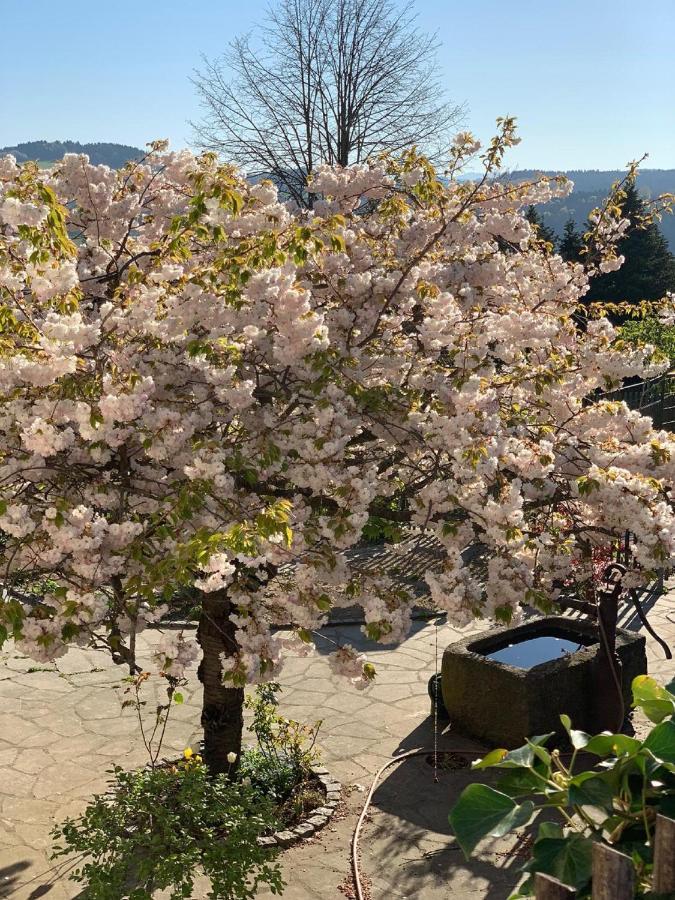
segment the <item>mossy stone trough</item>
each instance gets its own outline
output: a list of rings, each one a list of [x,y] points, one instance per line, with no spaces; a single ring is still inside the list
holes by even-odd
[[[599,731],[595,723],[594,672],[600,647],[597,627],[593,623],[559,616],[551,616],[532,620],[520,626],[492,629],[487,636],[474,636],[450,645],[443,654],[441,685],[443,701],[450,719],[452,729],[492,745],[510,748],[521,746],[527,737],[552,732],[561,738],[565,735],[559,718],[562,713],[569,715],[575,728],[590,732]],[[580,648],[573,652],[524,668],[488,657],[508,646],[543,636],[550,636],[573,642]],[[631,684],[634,677],[647,671],[645,640],[643,635],[617,628],[616,649],[622,664],[622,687],[626,710],[631,700]]]

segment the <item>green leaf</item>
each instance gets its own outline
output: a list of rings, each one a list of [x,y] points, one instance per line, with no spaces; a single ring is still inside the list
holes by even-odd
[[[653,728],[643,744],[643,748],[648,750],[660,761],[664,761],[670,763],[675,763],[675,722],[667,720]]]
[[[612,734],[607,732],[591,737],[585,747],[586,752],[592,753],[600,757],[629,755],[638,752],[642,746],[640,741],[627,735],[617,734]]]
[[[506,749],[500,748],[490,751],[487,755],[481,759],[476,761],[472,764],[472,769],[483,769],[498,765],[507,756],[508,752]]]
[[[449,822],[460,846],[468,859],[477,844],[488,835],[501,836],[513,829],[528,824],[534,811],[534,805],[529,801],[519,805],[510,797],[486,785],[480,784],[471,784],[463,791],[449,816]]]
[[[180,705],[184,702],[184,698],[181,692],[174,692],[173,696],[173,700],[175,703]]]
[[[577,833],[565,838],[544,837],[535,841],[532,860],[527,866],[528,871],[538,871],[554,876],[564,883],[578,889],[587,884],[591,876],[593,841]]]
[[[522,767],[527,768],[532,768],[534,763],[535,757],[532,747],[527,744],[523,746],[507,753],[501,762],[499,766],[506,768]]]
[[[573,729],[570,717],[565,714],[561,714],[560,719],[570,739],[572,746],[576,749],[583,749],[588,743],[591,737],[586,733],[579,730]]]
[[[508,771],[500,778],[497,786],[499,790],[513,797],[523,796],[541,791],[542,782],[533,769],[526,769],[522,768]]]
[[[549,838],[563,838],[564,834],[562,826],[560,824],[553,822],[542,822],[539,827],[538,835],[538,839]]]
[[[675,714],[675,696],[648,675],[636,676],[632,683],[633,697],[633,705],[642,709],[646,716],[655,723],[659,723],[667,717]]]
[[[613,790],[606,777],[601,774],[590,772],[585,772],[571,779],[569,786],[569,804],[583,806],[591,806],[611,812],[613,807]]]
[[[549,768],[551,761],[551,756],[549,752],[543,747],[537,744],[532,743],[528,740],[528,744],[531,748],[536,758],[540,760]]]

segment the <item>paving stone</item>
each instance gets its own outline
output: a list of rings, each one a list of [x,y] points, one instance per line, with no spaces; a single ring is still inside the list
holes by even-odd
[[[131,768],[146,762],[135,716],[120,710],[122,668],[111,665],[101,654],[66,657],[68,676],[61,678],[56,671],[27,673],[34,663],[13,658],[11,644],[0,655],[0,781],[0,872],[24,859],[27,864],[16,879],[22,883],[53,867],[47,859],[49,830],[54,823],[79,814],[93,793],[105,790],[112,762]],[[281,712],[309,723],[324,718],[319,740],[329,791],[305,829],[332,823],[318,840],[296,842],[280,858],[287,885],[283,900],[309,900],[341,896],[337,887],[349,876],[349,848],[353,828],[374,773],[395,753],[433,744],[426,683],[435,666],[437,637],[440,655],[445,646],[466,633],[417,622],[415,632],[399,649],[389,650],[365,641],[357,626],[329,630],[330,637],[366,650],[378,670],[376,685],[363,693],[331,674],[326,657],[291,658],[282,674]],[[447,814],[454,795],[471,776],[466,773],[439,773],[439,785],[433,783],[433,770],[419,757],[389,768],[377,789],[362,842],[363,870],[372,881],[372,897],[422,897],[426,900],[477,900],[488,892],[490,897],[508,896],[516,884],[520,859],[510,857],[511,847],[506,839],[486,843],[467,864],[448,832]],[[168,755],[198,743],[201,691],[192,666],[184,703],[170,722],[165,750]],[[63,868],[47,885],[42,876],[11,895],[11,900],[26,900],[38,888],[52,900],[69,900],[78,894],[78,886],[69,882]],[[659,632],[675,647],[675,577],[671,595],[659,599],[654,609]],[[673,676],[674,667],[648,637],[649,669],[665,679]],[[142,666],[162,635],[152,628],[140,636],[139,657]],[[475,748],[475,744],[449,732],[439,735],[440,748]],[[206,898],[208,886],[198,877],[195,900]],[[343,793],[329,789],[340,781],[352,786]],[[345,816],[328,818],[339,801]],[[103,672],[79,671],[79,666],[102,666]],[[271,900],[273,894],[261,888],[257,900]],[[147,693],[151,704],[161,693]],[[6,780],[13,779],[13,785],[5,791]]]
[[[56,693],[67,693],[72,690],[72,686],[55,671],[38,671],[17,676],[14,680],[15,683],[21,685],[29,690],[33,688],[39,689]]]
[[[46,729],[41,729],[26,738],[21,742],[21,746],[25,748],[35,748],[46,747],[50,748],[58,744],[59,739],[63,735],[59,735]]]
[[[270,837],[262,837],[258,839],[259,845],[264,848],[270,848],[278,846],[278,843],[276,837],[268,836]]]
[[[305,822],[298,825],[293,828],[294,833],[300,838],[303,839],[312,836],[315,832],[315,827],[308,822]]]
[[[34,797],[38,799],[69,795],[74,796],[74,791],[85,785],[89,785],[98,779],[97,773],[88,768],[84,768],[79,762],[63,762],[58,764],[49,765],[43,769],[35,782],[32,793]]]
[[[37,823],[50,823],[56,806],[52,801],[47,802],[29,797],[18,798],[5,795],[1,802],[2,817],[15,824],[20,822]]]
[[[12,765],[21,751],[17,748],[5,748],[0,742],[0,767],[3,769]]]
[[[324,816],[329,819],[333,814],[333,808],[326,806],[321,806],[312,811],[315,816]]]
[[[287,830],[279,832],[275,832],[274,836],[278,844],[283,847],[289,846],[296,840],[296,836],[293,831]]]
[[[4,742],[16,746],[22,746],[27,739],[35,735],[39,732],[38,726],[28,719],[24,719],[15,714],[0,714],[0,733]]]
[[[3,780],[2,791],[4,795],[11,797],[22,797],[31,795],[33,786],[37,777],[33,774],[28,774],[18,770],[15,766],[3,770]]]

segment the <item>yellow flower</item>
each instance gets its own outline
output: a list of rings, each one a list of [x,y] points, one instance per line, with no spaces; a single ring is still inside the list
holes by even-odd
[[[188,747],[183,751],[183,755],[185,759],[189,760],[192,757],[193,753],[192,749]]]

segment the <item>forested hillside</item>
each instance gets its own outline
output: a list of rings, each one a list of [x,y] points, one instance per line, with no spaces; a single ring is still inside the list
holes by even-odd
[[[131,159],[137,159],[143,155],[143,151],[135,147],[116,143],[81,143],[73,141],[30,141],[11,146],[0,148],[0,155],[11,154],[20,162],[31,160],[42,162],[51,162],[61,159],[65,153],[83,153],[88,155],[93,165],[104,164],[114,168],[120,168]]]
[[[562,237],[565,224],[570,218],[582,231],[590,211],[601,204],[613,183],[626,175],[624,171],[585,170],[564,172],[576,185],[571,195],[562,199],[552,201],[537,207],[537,212],[544,224],[552,229],[558,237]],[[640,170],[637,181],[637,187],[641,196],[647,199],[663,193],[675,193],[675,169],[662,170],[652,169]],[[671,251],[675,252],[675,215],[665,215],[660,224],[660,229],[669,244]],[[509,180],[526,180],[539,174],[533,170],[511,171],[508,176]],[[552,171],[544,173],[552,175],[560,174]]]

